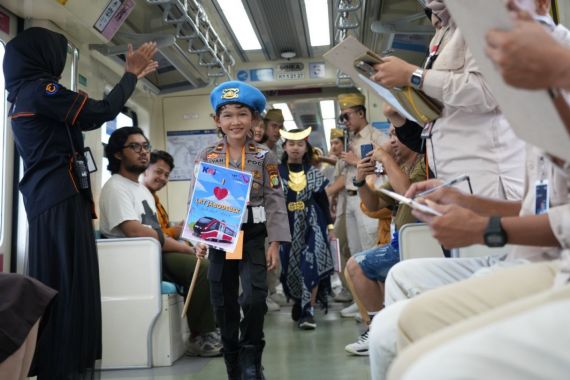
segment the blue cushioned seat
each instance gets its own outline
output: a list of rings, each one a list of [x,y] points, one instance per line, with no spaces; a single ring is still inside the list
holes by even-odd
[[[175,294],[177,293],[177,289],[175,284],[167,281],[162,281],[161,284],[161,294]]]

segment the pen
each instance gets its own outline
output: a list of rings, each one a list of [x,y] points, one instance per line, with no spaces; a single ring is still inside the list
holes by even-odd
[[[423,197],[436,191],[440,189],[441,188],[449,187],[454,185],[465,180],[469,181],[469,176],[464,174],[464,175],[459,176],[433,188],[429,189],[414,196],[414,198],[419,197]],[[469,185],[470,189],[471,189],[470,183]]]

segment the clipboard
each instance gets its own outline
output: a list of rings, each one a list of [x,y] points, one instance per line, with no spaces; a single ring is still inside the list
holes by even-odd
[[[366,87],[378,95],[394,108],[404,117],[421,125],[438,118],[443,107],[440,103],[426,95],[420,91],[408,86],[401,88],[389,89],[369,79],[374,64],[382,63],[382,58],[362,44],[355,37],[350,36],[322,56],[330,63],[352,78],[360,87]]]

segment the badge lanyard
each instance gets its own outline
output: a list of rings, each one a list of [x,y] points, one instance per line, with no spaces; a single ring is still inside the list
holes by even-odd
[[[244,230],[239,230],[237,239],[238,238],[234,252],[226,252],[226,260],[241,260],[243,256],[243,252]],[[225,147],[226,149],[226,155],[225,164],[226,168],[229,168],[230,160],[230,148],[227,143]],[[241,171],[245,171],[245,145],[243,145],[241,153]]]
[[[438,55],[440,48],[447,33],[449,29],[448,26],[444,32],[443,32],[441,37],[438,43],[432,46],[430,53],[424,64],[424,69],[428,70],[431,69]],[[434,126],[435,122],[430,122],[425,125],[420,137],[424,140],[430,138],[431,138],[433,126]]]
[[[535,214],[538,215],[543,214],[547,212],[549,208],[549,185],[548,181],[546,177],[545,157],[541,155],[539,158],[537,170],[538,178],[535,184]]]
[[[242,148],[241,155],[241,171],[245,171],[245,144]],[[229,168],[230,160],[230,151],[229,146],[230,145],[226,144],[226,155],[225,164],[226,168]]]
[[[450,29],[449,25],[443,32],[442,35],[437,44],[433,45],[430,50],[430,53],[426,60],[424,64],[424,69],[428,70],[432,69],[434,63],[438,56],[439,51],[445,37],[447,33]],[[433,128],[436,122],[436,120],[426,123],[423,129],[420,136],[422,141],[421,144],[421,148],[423,151],[426,140],[430,139],[431,140]],[[427,148],[426,149],[426,177],[429,178],[429,170]],[[432,151],[434,166],[434,170],[437,178],[437,170],[435,167],[435,158],[433,150],[433,141],[432,144]]]
[[[445,36],[449,30],[451,28],[447,27],[445,31],[443,32],[439,42],[431,47],[429,56],[427,58],[424,64],[424,69],[431,69],[438,55],[440,47],[443,42]]]

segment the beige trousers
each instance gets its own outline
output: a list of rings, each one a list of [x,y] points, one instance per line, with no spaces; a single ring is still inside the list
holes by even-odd
[[[390,368],[389,379],[400,379],[411,365],[431,351],[473,331],[560,299],[570,299],[570,285],[553,291],[552,286],[557,270],[557,262],[523,265],[498,271],[482,277],[476,277],[427,292],[409,301],[400,316],[398,324],[398,348],[402,350]],[[445,360],[451,365],[453,360]],[[487,346],[488,351],[494,349]]]
[[[348,244],[347,234],[346,227],[346,222],[345,213],[336,217],[334,226],[334,230],[335,234],[339,241],[340,252],[341,260],[341,271],[339,272],[339,276],[344,288],[349,289],[344,272],[345,267],[347,262],[351,255]]]
[[[5,380],[21,380],[26,379],[31,365],[35,350],[40,320],[39,318],[38,320],[31,329],[26,338],[18,350],[1,363],[0,364],[0,379]]]

